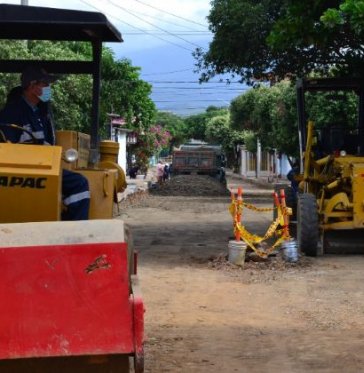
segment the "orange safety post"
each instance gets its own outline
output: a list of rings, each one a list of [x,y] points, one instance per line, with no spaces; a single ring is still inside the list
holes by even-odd
[[[237,200],[237,205],[236,218],[236,222],[239,223],[241,222],[242,200],[242,194],[243,192],[242,187],[238,187]],[[240,232],[241,231],[237,230],[235,232],[235,237],[236,241],[240,241],[241,237]]]
[[[232,204],[234,208],[233,217],[233,223],[235,238],[236,240],[236,222],[237,210],[237,206],[235,202],[235,193],[233,192],[231,192],[231,198]]]
[[[286,209],[286,201],[284,189],[280,189],[280,197],[283,215],[284,222],[283,233],[284,237],[287,238],[290,236],[289,231],[289,218]]]
[[[275,207],[276,205],[277,210],[280,208],[280,204],[277,192],[273,192],[273,196]],[[278,216],[278,212],[277,212],[277,216]]]

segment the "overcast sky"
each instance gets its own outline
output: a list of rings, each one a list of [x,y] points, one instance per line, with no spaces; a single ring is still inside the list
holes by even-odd
[[[103,12],[123,35],[124,43],[112,43],[108,44],[114,51],[117,58],[129,58],[133,65],[141,67],[141,78],[153,84],[153,92],[152,97],[159,109],[175,112],[176,114],[185,115],[203,111],[210,105],[221,106],[227,106],[233,98],[245,91],[246,87],[237,83],[227,85],[217,80],[202,85],[198,83],[199,74],[195,73],[195,61],[191,53],[198,47],[207,48],[212,36],[208,30],[208,26],[206,18],[210,9],[210,0],[63,0],[28,0],[29,5]],[[13,4],[21,4],[19,1],[4,1]]]
[[[133,51],[143,49],[149,49],[166,45],[173,45],[177,47],[184,47],[189,50],[195,49],[198,44],[193,42],[195,38],[210,39],[206,18],[210,8],[209,0],[92,0],[28,0],[28,5],[95,11],[103,12],[124,36],[124,53],[127,54]],[[22,0],[10,0],[3,3],[20,4]]]

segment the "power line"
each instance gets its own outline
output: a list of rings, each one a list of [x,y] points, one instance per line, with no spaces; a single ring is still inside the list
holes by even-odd
[[[250,90],[246,88],[238,89],[219,89],[218,87],[214,88],[202,88],[202,89],[195,87],[161,87],[163,88],[157,87],[152,87],[153,92],[157,92],[159,91],[164,93],[181,92],[185,91],[188,93],[189,91],[208,92],[208,91],[212,92],[223,93],[227,93],[232,92],[230,93],[237,92],[244,92]]]
[[[170,32],[142,18],[125,8],[119,5],[114,3],[115,2],[111,0],[107,0],[109,3],[118,8],[144,22],[164,32],[185,42],[198,48],[204,49],[204,48],[177,35],[174,35]]]
[[[188,31],[193,32],[210,32],[208,31],[202,31],[196,30],[189,28],[186,26],[181,24],[177,24],[174,22],[169,21],[165,19],[156,17],[152,15],[144,13],[139,11],[133,10],[133,12],[150,18],[157,19],[158,21],[174,25],[174,26],[181,27],[188,30]]]
[[[125,24],[134,29],[141,31],[143,34],[152,36],[167,43],[174,45],[182,49],[189,51],[189,52],[193,52],[194,51],[181,45],[160,37],[156,35],[150,34],[149,33],[144,31],[144,30],[130,24],[123,20],[108,13],[103,11],[84,0],[78,0],[81,2],[98,11],[103,13],[112,18],[120,22]]]
[[[156,89],[171,90],[171,89],[175,91],[192,90],[208,91],[209,90],[216,92],[220,89],[222,88],[220,87],[207,87],[203,88],[193,87],[153,87],[153,92]],[[249,88],[232,88],[228,89],[224,89],[224,92],[244,92],[249,90]]]
[[[164,75],[176,73],[188,71],[190,71],[193,69],[191,68],[188,68],[184,69],[178,70],[166,72],[153,73],[143,74],[143,73],[140,75],[145,76],[162,75]]]
[[[133,0],[141,4],[149,7],[159,11],[170,15],[188,22],[201,26],[205,28],[207,28],[206,25],[204,25],[202,24],[189,19],[183,18],[185,17],[178,16],[172,13],[168,12],[164,10],[153,6],[149,4],[143,2],[139,0]]]
[[[219,95],[223,95],[228,93],[226,92],[217,92],[213,91],[215,92],[203,92],[195,93],[199,96],[206,96]],[[173,92],[172,92],[174,96],[185,97],[191,97],[191,94],[187,92],[186,93],[182,93],[177,91]],[[153,91],[153,96],[165,96],[166,92],[157,92]]]
[[[209,99],[211,100],[205,99],[193,99],[193,102],[225,102],[225,100],[219,99]],[[180,101],[170,100],[153,100],[154,103],[178,103],[182,104],[184,103]]]
[[[170,32],[171,35],[176,36],[198,36],[198,37],[211,35],[211,33],[207,32],[189,32],[183,31],[185,32]],[[150,34],[151,35],[165,35],[165,32],[161,33],[162,32],[155,32],[151,30],[145,30],[142,32],[123,32],[123,35],[142,35],[146,33]]]
[[[165,111],[163,110],[174,111],[183,111],[188,110],[207,109],[207,107],[205,106],[194,106],[196,107],[192,107],[176,108],[165,107],[163,108],[158,108],[159,111]],[[213,105],[216,106],[221,107],[225,107],[227,106],[221,105]],[[210,106],[212,106],[211,104]]]
[[[198,84],[224,84],[227,86],[229,86],[231,84],[242,84],[241,82],[237,81],[223,82],[225,81],[210,81],[201,83],[197,81],[172,81],[162,80],[160,81],[149,81],[149,83],[161,83],[184,84],[189,84],[193,83]]]
[[[195,34],[193,33],[200,34],[213,34],[209,31],[189,30],[175,30],[176,33],[190,33]],[[157,32],[157,30],[151,29],[143,29],[143,32]],[[80,1],[82,0],[78,0]],[[90,5],[91,7],[91,4]]]

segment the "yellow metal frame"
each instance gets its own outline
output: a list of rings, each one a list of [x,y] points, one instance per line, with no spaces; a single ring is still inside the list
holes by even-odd
[[[318,212],[320,219],[320,226],[322,230],[359,229],[364,229],[364,157],[358,157],[350,155],[336,157],[329,155],[316,161],[313,156],[314,134],[314,123],[309,120],[307,128],[307,141],[304,156],[303,174],[298,176],[297,180],[301,182],[300,187],[303,191],[315,194],[317,198]],[[333,173],[328,176],[321,171],[330,164],[333,168]]]
[[[32,222],[45,221],[60,221],[62,208],[62,195],[61,191],[62,179],[62,168],[66,168],[62,156],[69,147],[74,147],[82,156],[75,166],[69,164],[67,168],[84,175],[88,179],[91,197],[89,219],[109,219],[113,217],[114,205],[117,200],[117,193],[124,191],[127,185],[124,171],[117,163],[117,156],[119,149],[119,143],[108,142],[105,153],[101,153],[101,161],[93,168],[88,168],[85,157],[88,152],[89,136],[72,131],[62,131],[59,142],[60,146],[32,145],[0,143],[0,199],[1,203],[0,216],[0,223]],[[107,158],[111,149],[114,158]]]
[[[5,223],[50,221],[59,220],[61,213],[61,184],[62,180],[61,163],[61,157],[62,149],[57,146],[47,146],[0,143],[0,199],[1,203],[0,214],[0,223]]]

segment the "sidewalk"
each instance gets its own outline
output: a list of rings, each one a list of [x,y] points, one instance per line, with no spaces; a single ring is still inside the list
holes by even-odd
[[[230,170],[226,170],[226,174],[227,178],[230,178],[234,180],[238,180],[260,187],[268,189],[273,189],[275,184],[281,184],[290,185],[290,183],[287,179],[283,178],[274,179],[273,182],[268,181],[268,177],[262,177],[258,178],[252,177],[246,177],[242,175],[235,173],[234,173]]]
[[[153,169],[149,169],[147,173],[147,175],[137,175],[137,179],[132,179],[128,176],[126,176],[127,187],[125,191],[122,193],[118,193],[118,200],[119,202],[126,199],[130,194],[133,194],[139,191],[147,191],[148,189],[148,183],[154,180],[154,171]]]
[[[268,182],[267,178],[248,178],[238,174],[234,173],[230,170],[226,170],[227,187],[232,193],[237,193],[238,187],[243,187],[243,194],[247,196],[256,197],[266,197],[271,196],[274,189],[275,184],[278,184],[274,182],[272,183]],[[285,183],[283,179],[279,182]]]

